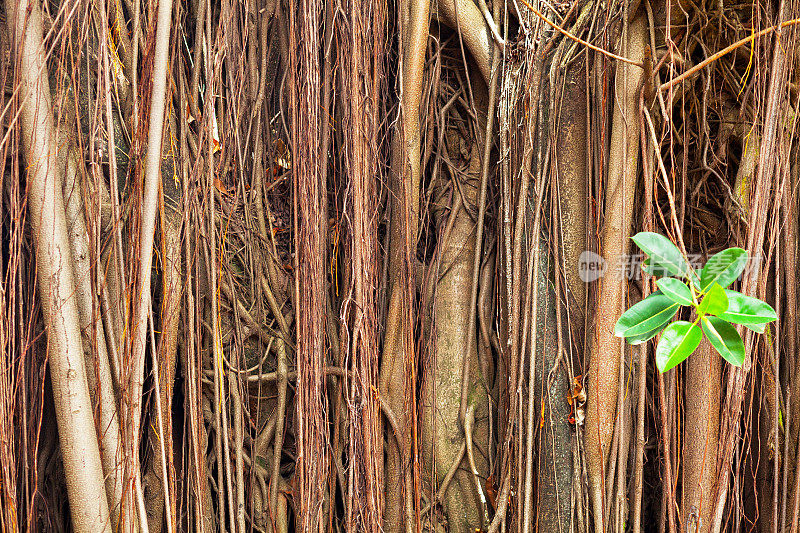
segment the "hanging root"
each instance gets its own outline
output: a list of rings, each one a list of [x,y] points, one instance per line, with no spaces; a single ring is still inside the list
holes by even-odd
[[[621,279],[611,267],[607,276],[600,279],[600,284],[587,381],[587,410],[585,436],[586,455],[590,494],[594,515],[595,531],[605,531],[605,487],[611,443],[618,406],[619,370],[624,358],[623,341],[614,336],[613,328],[625,305],[625,279]],[[614,262],[628,253],[630,230],[639,155],[638,96],[642,86],[642,68],[618,64],[615,85],[616,92],[613,117],[605,201],[606,211],[600,251],[607,261]],[[627,27],[627,39],[623,45],[623,53],[635,61],[643,60],[647,35],[644,15],[640,15]]]

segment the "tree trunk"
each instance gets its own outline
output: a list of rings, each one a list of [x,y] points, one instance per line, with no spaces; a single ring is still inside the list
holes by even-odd
[[[587,382],[587,406],[585,438],[587,469],[596,532],[602,532],[608,525],[605,520],[605,503],[609,496],[605,494],[606,476],[608,472],[611,443],[618,406],[619,372],[625,356],[624,341],[614,336],[614,325],[625,308],[625,280],[618,272],[619,260],[628,254],[639,151],[638,97],[642,86],[642,69],[626,64],[617,67],[611,141],[606,186],[604,229],[602,233],[600,251],[609,266],[608,274],[599,280],[599,287]],[[620,50],[627,57],[639,62],[643,61],[646,38],[645,16],[640,15],[627,26],[627,38]]]
[[[685,428],[683,440],[684,474],[681,512],[683,525],[691,531],[701,533],[708,532],[712,522],[715,485],[717,474],[717,447],[719,436],[719,415],[721,374],[722,360],[706,339],[692,356],[687,367],[686,379]]]
[[[78,304],[75,297],[74,262],[70,248],[62,189],[64,169],[59,163],[55,144],[56,134],[53,124],[52,107],[42,39],[42,15],[37,1],[19,3],[7,2],[6,9],[16,52],[19,79],[23,144],[28,165],[28,200],[31,213],[31,225],[35,242],[37,276],[47,331],[49,362],[58,427],[73,526],[79,532],[112,531],[101,460],[90,400],[79,320]]]

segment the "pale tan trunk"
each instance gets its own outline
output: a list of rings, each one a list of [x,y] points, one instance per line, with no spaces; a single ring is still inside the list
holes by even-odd
[[[64,162],[65,180],[63,185],[70,242],[76,276],[76,296],[79,312],[80,327],[83,332],[87,378],[93,405],[97,405],[98,434],[107,495],[114,529],[118,528],[122,511],[122,497],[124,477],[123,455],[116,397],[103,324],[101,320],[99,303],[95,297],[90,277],[91,268],[88,236],[84,213],[84,204],[78,179],[77,157],[71,147]],[[92,354],[92,345],[96,346],[96,353]]]
[[[42,16],[38,1],[6,2],[6,8],[16,50],[20,93],[22,135],[28,174],[28,200],[36,257],[37,278],[47,334],[49,362],[59,437],[73,526],[79,532],[111,531],[111,527],[100,453],[92,411],[86,374],[73,269],[73,259],[68,237],[62,186],[64,170],[58,163],[50,93],[42,34]]]

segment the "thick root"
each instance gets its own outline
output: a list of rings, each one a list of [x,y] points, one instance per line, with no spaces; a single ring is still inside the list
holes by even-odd
[[[624,356],[621,339],[614,336],[613,328],[625,305],[625,279],[616,272],[613,263],[628,253],[630,232],[639,153],[639,132],[638,97],[643,81],[642,68],[626,64],[617,66],[616,87],[605,202],[605,224],[601,241],[601,254],[611,266],[606,277],[600,279],[595,327],[592,338],[589,370],[587,380],[588,399],[585,437],[586,457],[591,501],[594,513],[595,531],[603,532],[605,527],[604,510],[604,488],[609,455],[616,416],[620,366]],[[627,40],[622,49],[624,55],[639,63],[643,61],[647,35],[645,16],[641,15],[628,25]]]

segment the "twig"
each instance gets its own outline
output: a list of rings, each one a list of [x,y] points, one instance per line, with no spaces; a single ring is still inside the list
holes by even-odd
[[[487,503],[486,496],[481,485],[480,477],[476,467],[474,455],[474,448],[472,435],[475,419],[475,404],[471,402],[466,414],[464,423],[465,435],[465,446],[472,476],[475,483],[477,492],[481,503],[483,524],[489,522]]]
[[[500,495],[498,500],[498,506],[494,517],[488,529],[488,533],[497,533],[501,525],[505,523],[505,516],[508,505],[509,498],[511,494],[511,486],[510,477],[511,469],[508,470],[501,484]]]
[[[639,366],[636,370],[637,380],[636,436],[635,447],[635,467],[633,477],[633,496],[631,505],[632,527],[633,533],[641,533],[641,514],[642,502],[645,436],[644,432],[647,364],[647,344],[642,344],[639,348]],[[653,176],[651,169],[652,155],[647,149],[647,135],[642,133],[640,140],[641,144],[644,181],[645,199],[643,228],[647,231],[651,231],[653,225],[652,204]],[[643,286],[643,298],[648,296],[650,292],[650,285],[646,283]],[[644,132],[645,128],[643,114],[639,113],[640,131]],[[639,103],[641,108],[645,107],[646,101],[641,97]],[[649,10],[649,2],[645,2],[648,10]]]
[[[286,404],[287,380],[288,369],[285,345],[279,338],[277,346],[278,354],[278,366],[277,370],[278,380],[278,396],[276,409],[277,417],[277,421],[275,427],[275,434],[273,458],[272,471],[269,488],[269,501],[270,519],[274,521],[277,514],[278,488],[280,477],[280,468],[281,450],[283,446],[284,434],[284,424],[286,409]]]
[[[164,407],[162,405],[160,392],[159,362],[157,359],[158,352],[155,339],[155,330],[152,310],[148,315],[153,369],[153,374],[156,393],[155,391],[156,420],[158,428],[159,444],[159,450],[161,461],[161,472],[165,503],[170,501],[169,478],[167,470],[167,463],[164,437],[165,433],[164,418]],[[165,504],[167,532],[172,533],[172,528],[171,505]],[[160,516],[156,518],[160,520]]]
[[[172,0],[162,0],[159,4],[155,40],[155,55],[152,78],[153,87],[150,112],[143,194],[141,201],[141,220],[138,277],[138,300],[135,305],[136,315],[132,328],[133,335],[131,384],[133,441],[134,458],[138,457],[139,427],[141,422],[142,398],[142,391],[144,380],[144,355],[146,343],[147,318],[151,308],[151,288],[153,249],[158,199],[159,177],[162,155],[162,137],[164,122],[168,65],[167,64],[172,13]],[[109,157],[114,158],[113,147]]]
[[[535,376],[538,334],[537,327],[533,326],[530,336],[529,365],[529,383],[528,387],[526,431],[525,470],[523,532],[527,533],[533,521],[533,503],[532,499],[533,473],[534,416]],[[533,262],[528,264],[533,266],[533,271],[528,270],[528,280],[533,279],[531,301],[532,310],[530,316],[533,324],[537,324],[539,300],[539,285],[541,250],[540,244],[541,216],[545,182],[543,175],[539,175],[538,182],[537,200],[532,235],[534,241]],[[522,349],[524,357],[524,346]]]
[[[792,25],[800,24],[800,17],[783,22],[760,31],[738,41],[718,52],[691,68],[676,78],[664,83],[659,87],[659,91],[664,91],[690,77],[711,63],[721,58],[741,46],[770,33]]]
[[[543,21],[567,37],[591,49],[601,53],[611,58],[642,68],[644,68],[642,64],[627,58],[620,56],[596,46],[576,36],[548,19],[539,11],[526,0],[520,0],[522,3]]]
[[[677,240],[683,255],[687,258],[688,254],[683,238],[683,234],[677,218],[677,212],[675,204],[675,199],[669,183],[668,175],[662,158],[657,149],[655,153],[658,162],[658,166],[665,184],[665,188],[671,208],[670,210],[671,220],[674,226]],[[649,112],[646,107],[642,107],[642,109],[654,147],[658,147],[659,145],[654,126]]]
[[[420,515],[424,515],[428,513],[432,506],[441,501],[452,479],[459,468],[466,450],[466,442],[462,442],[460,448],[453,461],[450,468],[441,483],[434,497],[433,501],[429,502],[427,506],[420,511]]]
[[[492,35],[498,46],[505,47],[507,41],[502,36],[498,27],[494,19],[489,11],[485,0],[477,0],[477,4],[479,9],[483,15],[491,31]]]
[[[482,163],[475,246],[471,284],[470,303],[468,323],[468,335],[461,381],[459,417],[464,422],[467,409],[467,405],[470,358],[476,339],[476,334],[478,287],[482,250],[488,181],[489,167],[491,160],[492,136],[497,99],[498,81],[500,69],[495,66],[495,59],[500,55],[493,49],[492,58],[492,73],[490,85],[489,97]]]

